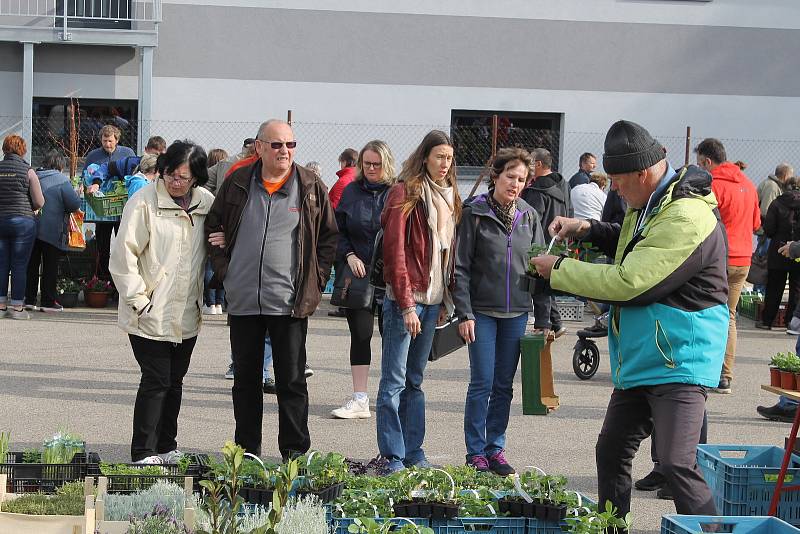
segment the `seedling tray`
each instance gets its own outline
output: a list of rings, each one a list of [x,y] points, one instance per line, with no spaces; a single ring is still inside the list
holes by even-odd
[[[99,466],[100,459],[97,453],[76,453],[71,463],[65,464],[23,463],[23,452],[8,452],[6,458],[6,463],[0,464],[0,474],[8,474],[7,491],[11,493],[53,493],[65,483],[82,480]]]

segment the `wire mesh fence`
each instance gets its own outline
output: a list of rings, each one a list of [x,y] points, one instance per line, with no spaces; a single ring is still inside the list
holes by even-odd
[[[360,149],[369,140],[381,139],[391,147],[399,166],[431,129],[439,129],[448,133],[454,141],[456,161],[463,189],[466,193],[491,155],[493,133],[490,123],[461,126],[421,124],[417,125],[316,123],[295,121],[293,127],[298,144],[294,158],[301,164],[318,161],[323,169],[323,179],[329,186],[335,182],[339,155],[346,148]],[[104,120],[84,119],[77,128],[79,156],[100,145],[99,130],[106,123],[115,123],[122,131],[120,144],[137,148],[140,136],[159,135],[169,143],[177,139],[190,139],[208,149],[221,148],[232,154],[239,152],[244,139],[256,136],[260,122],[165,121],[155,120],[140,124],[119,118],[109,117]],[[497,148],[517,146],[530,150],[541,147],[549,149],[555,158],[555,169],[568,177],[578,170],[578,157],[586,151],[597,155],[600,170],[605,132],[587,132],[526,129],[507,124],[497,130]],[[800,161],[800,140],[762,139],[733,139],[722,137],[730,161],[742,160],[748,165],[746,173],[756,184],[774,171],[776,165],[784,161],[791,164]],[[47,151],[68,144],[69,126],[61,116],[33,119],[31,160],[35,167]],[[665,146],[670,163],[676,168],[685,162],[686,134],[653,131],[654,136]],[[0,136],[22,132],[22,121],[20,117],[0,116]],[[714,132],[701,132],[705,135],[693,135],[690,141],[691,149],[706,136],[713,136]],[[694,155],[690,153],[690,161],[694,162]]]

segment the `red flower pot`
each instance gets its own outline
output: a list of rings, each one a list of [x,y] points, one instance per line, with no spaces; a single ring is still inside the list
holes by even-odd
[[[100,292],[84,291],[84,299],[87,306],[93,308],[104,308],[108,305],[109,293],[107,292]]]
[[[791,390],[796,390],[796,384],[795,375],[793,372],[780,370],[781,386],[782,389]]]
[[[770,367],[770,385],[774,387],[781,387],[780,369],[774,367]]]

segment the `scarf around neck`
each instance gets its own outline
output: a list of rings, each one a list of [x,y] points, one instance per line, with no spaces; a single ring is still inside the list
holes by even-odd
[[[513,224],[516,213],[517,200],[515,199],[506,206],[502,206],[493,196],[493,195],[490,191],[487,195],[487,202],[489,206],[504,226],[508,234],[511,234],[513,228]]]
[[[422,184],[422,198],[425,203],[428,214],[428,223],[435,238],[439,243],[439,250],[445,250],[449,248],[452,242],[455,232],[454,209],[453,205],[454,197],[452,186],[440,186],[433,181],[427,174]]]

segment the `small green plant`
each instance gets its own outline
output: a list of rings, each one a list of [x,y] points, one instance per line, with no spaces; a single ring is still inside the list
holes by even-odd
[[[278,523],[275,529],[276,534],[328,534],[330,531],[326,518],[326,512],[324,506],[315,496],[312,495],[301,499],[291,499],[284,508],[282,520]]]
[[[50,464],[65,464],[71,462],[75,454],[85,452],[85,442],[79,436],[71,434],[63,430],[61,430],[49,440],[45,441],[43,446],[42,459],[43,463]]]
[[[58,294],[71,293],[78,293],[80,290],[80,284],[76,280],[68,278],[59,278],[56,285],[56,290]]]
[[[30,515],[61,515],[76,516],[83,515],[85,503],[84,494],[84,487],[82,482],[74,482],[66,484],[57,490],[56,495],[49,495],[40,493],[23,495],[15,499],[2,504],[2,510],[6,512]]]
[[[185,503],[185,493],[183,487],[173,483],[158,481],[148,489],[131,494],[108,494],[103,497],[106,519],[110,521],[124,521],[133,518],[146,518],[157,509],[164,508],[168,511],[170,516],[177,519],[183,519],[183,511]]]
[[[623,518],[618,517],[618,510],[612,505],[610,501],[606,501],[603,511],[595,510],[587,510],[589,512],[566,518],[570,532],[581,534],[615,534],[621,532],[627,532],[631,531],[632,525],[632,520],[630,512]]]
[[[115,475],[129,475],[158,476],[166,474],[164,470],[161,466],[155,465],[138,465],[134,466],[125,464],[112,464],[104,462],[101,462],[99,466],[102,475],[106,476]]]
[[[298,458],[298,461],[303,479],[303,485],[313,490],[319,490],[342,482],[347,478],[348,470],[344,456],[338,453],[331,452],[327,454],[323,455],[315,451],[312,451]]]
[[[800,358],[797,354],[790,352],[785,353],[778,353],[770,359],[770,366],[775,367],[782,371],[793,372],[800,372]]]
[[[22,462],[27,464],[42,463],[42,452],[38,449],[30,448],[23,451]]]
[[[6,463],[6,458],[10,449],[10,432],[0,432],[0,463]]]
[[[166,506],[156,505],[150,513],[141,518],[134,517],[130,519],[130,525],[126,534],[189,534],[189,530],[181,521],[177,519]]]

